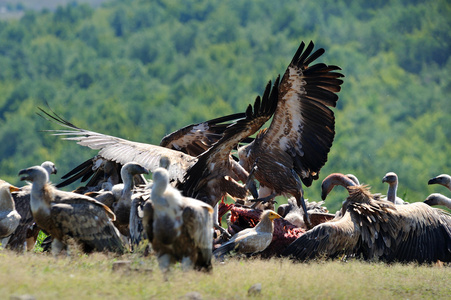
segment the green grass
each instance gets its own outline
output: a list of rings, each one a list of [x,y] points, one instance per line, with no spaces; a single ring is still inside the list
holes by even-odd
[[[294,263],[285,259],[262,260],[258,259],[228,259],[224,263],[214,262],[213,272],[207,274],[194,271],[183,272],[179,265],[175,266],[166,278],[159,271],[155,257],[151,255],[147,257],[135,254],[118,257],[102,254],[85,255],[75,253],[70,256],[62,256],[57,259],[48,254],[31,252],[19,255],[3,249],[0,253],[0,264],[2,271],[0,275],[0,292],[3,299],[28,294],[40,299],[167,299],[186,298],[187,293],[198,292],[203,299],[239,299],[253,297],[264,299],[398,299],[421,299],[425,298],[440,299],[448,298],[451,292],[449,285],[451,270],[450,266],[445,267],[374,263],[367,263],[353,260],[346,262],[337,261],[329,262],[319,261],[308,263]],[[131,260],[131,266],[128,270],[112,271],[113,263],[119,260]],[[261,283],[262,289],[259,296],[248,296],[248,289],[255,283]]]

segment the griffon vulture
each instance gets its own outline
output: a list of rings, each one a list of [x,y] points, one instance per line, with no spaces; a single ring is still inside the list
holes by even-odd
[[[145,204],[144,211],[143,224],[154,251],[156,252],[160,269],[164,272],[168,271],[171,265],[177,262],[181,262],[184,268],[192,268],[209,271],[211,268],[211,261],[213,238],[213,221],[212,217],[213,209],[210,205],[198,200],[182,196],[180,192],[169,184],[169,172],[163,168],[158,168],[153,173],[153,182],[151,194],[151,199]]]
[[[305,49],[305,43],[302,42],[280,82],[278,103],[269,128],[261,131],[252,143],[242,147],[238,151],[240,162],[249,173],[253,170],[253,175],[260,184],[259,198],[264,197],[270,193],[270,197],[281,194],[290,194],[296,198],[297,205],[304,210],[306,224],[309,220],[303,197],[302,183],[309,187],[314,179],[318,179],[318,173],[327,160],[327,156],[333,143],[335,122],[334,114],[329,107],[335,107],[338,99],[336,93],[340,91],[340,87],[343,82],[340,78],[345,76],[335,71],[340,70],[339,67],[322,63],[310,65],[326,51],[321,48],[312,53],[314,46],[312,41]]]
[[[71,238],[81,246],[82,250],[86,252],[97,251],[111,251],[119,253],[123,253],[125,249],[118,231],[114,226],[112,222],[115,218],[114,213],[106,206],[92,198],[82,195],[58,190],[48,183],[48,175],[44,168],[37,166],[19,171],[20,179],[32,182],[30,205],[32,214],[38,226],[47,232],[53,237],[52,248],[52,252],[55,256],[67,245],[67,241]]]
[[[8,243],[8,248],[20,252],[26,250],[30,250],[34,247],[39,231],[34,222],[30,207],[30,201],[31,185],[27,184],[16,191],[12,192],[12,194],[17,212],[21,215],[21,217],[19,225],[10,239]],[[57,174],[57,169],[54,163],[49,161],[44,161],[41,165],[47,172],[49,179],[52,174]]]
[[[430,206],[434,206],[439,205],[447,207],[449,209],[451,209],[451,199],[439,193],[432,193],[434,194],[430,194],[425,200],[424,203],[428,204]]]
[[[346,186],[350,194],[342,208],[342,215],[331,221],[319,225],[307,232],[292,243],[282,254],[302,261],[320,257],[332,258],[343,254],[347,255],[354,254],[368,260],[381,260],[389,262],[407,262],[432,263],[438,260],[445,262],[451,261],[451,215],[439,209],[435,209],[423,203],[419,202],[408,205],[395,205],[388,201],[374,199],[367,186]]]
[[[389,187],[388,188],[386,199],[387,200],[397,205],[409,204],[410,203],[406,202],[401,198],[397,196],[398,178],[397,174],[393,172],[389,172],[382,178],[382,183],[388,183]]]
[[[446,187],[451,191],[451,176],[447,174],[441,174],[429,180],[428,183],[430,185],[434,184],[438,184],[442,185]]]

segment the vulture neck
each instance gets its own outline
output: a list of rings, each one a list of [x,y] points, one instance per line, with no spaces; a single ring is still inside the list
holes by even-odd
[[[133,176],[126,168],[122,168],[121,173],[121,177],[124,185],[123,188],[121,195],[121,199],[119,200],[131,201],[132,191],[134,185]]]
[[[397,192],[397,188],[398,184],[396,180],[395,182],[389,183],[389,187],[387,193],[387,200],[393,203],[395,203],[396,199]]]
[[[50,209],[50,201],[51,203],[50,194],[50,190],[51,186],[47,182],[47,178],[39,177],[34,180],[32,184],[30,199],[30,207],[32,212],[36,212],[41,209],[45,209],[46,211]]]

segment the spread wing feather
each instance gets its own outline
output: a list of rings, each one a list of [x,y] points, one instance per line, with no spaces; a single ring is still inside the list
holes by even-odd
[[[344,77],[341,73],[333,72],[341,69],[336,66],[329,66],[323,63],[319,63],[312,66],[308,66],[324,53],[324,49],[319,49],[312,53],[314,45],[311,41],[304,51],[305,43],[301,44],[281,80],[280,87],[278,105],[269,128],[263,136],[261,147],[265,149],[274,148],[279,148],[292,156],[295,163],[295,170],[306,185],[310,185],[312,180],[317,178],[319,171],[325,163],[335,135],[334,129],[335,123],[334,114],[328,107],[335,107],[338,97],[335,93],[340,92],[340,85],[344,82],[339,78]]]
[[[183,180],[184,173],[187,168],[196,161],[196,158],[178,151],[159,146],[131,141],[124,139],[83,129],[80,128],[65,120],[53,112],[53,116],[41,109],[40,109],[46,119],[55,121],[62,126],[70,129],[67,130],[48,130],[58,136],[67,136],[62,139],[78,141],[77,143],[95,150],[99,150],[98,155],[106,159],[122,164],[133,161],[139,163],[152,172],[159,167],[160,158],[165,155],[170,159],[171,163],[169,170],[171,179]]]
[[[270,119],[277,106],[279,85],[279,76],[271,88],[271,81],[268,83],[262,97],[258,96],[255,101],[253,108],[250,103],[245,112],[246,117],[238,120],[225,130],[222,138],[207,151],[198,157],[198,161],[187,171],[183,185],[179,187],[184,191],[184,194],[191,197],[195,197],[196,193],[206,185],[212,174],[212,170],[224,170],[225,174],[217,174],[220,176],[231,175],[227,166],[229,163],[229,157],[232,150],[244,139],[255,133],[266,121]],[[226,165],[220,169],[217,165],[222,163]]]
[[[119,236],[119,233],[106,214],[104,209],[92,202],[88,202],[78,199],[73,200],[66,200],[63,202],[52,203],[50,213],[55,225],[60,229],[63,235],[72,237],[83,245],[84,251],[89,252],[93,250],[102,251],[106,250],[116,252],[124,252],[125,248]]]

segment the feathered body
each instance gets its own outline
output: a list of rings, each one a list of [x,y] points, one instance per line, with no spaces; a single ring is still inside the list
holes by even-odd
[[[261,219],[255,227],[245,229],[237,233],[228,241],[223,244],[212,253],[216,257],[221,257],[230,252],[235,251],[238,253],[251,255],[257,253],[264,251],[270,244],[273,238],[274,225],[273,220],[281,217],[272,210],[266,210],[261,215]]]
[[[300,237],[289,246],[283,254],[299,260],[304,260],[321,257],[328,257],[332,258],[344,254],[348,255],[353,254],[362,255],[364,259],[371,260],[378,259],[389,262],[397,261],[404,262],[414,261],[419,262],[451,261],[451,215],[441,210],[432,208],[422,203],[415,203],[408,205],[396,206],[388,201],[374,199],[368,188],[364,186],[347,186],[350,194],[343,205],[340,216],[329,222],[324,223],[317,226]]]
[[[22,180],[32,181],[31,197],[30,201],[31,211],[37,225],[48,233],[53,237],[52,248],[52,252],[56,255],[67,245],[67,241],[71,238],[77,242],[85,252],[98,251],[109,251],[123,253],[125,249],[117,229],[112,223],[115,218],[114,213],[106,206],[92,198],[82,195],[58,190],[48,182],[48,175],[40,165],[19,171]]]
[[[151,195],[151,200],[145,204],[144,211],[143,225],[152,244],[152,247],[157,254],[160,268],[164,271],[168,270],[170,265],[178,261],[182,263],[184,267],[189,268],[193,267],[198,270],[211,270],[211,255],[213,240],[213,219],[212,217],[213,209],[210,205],[198,200],[182,196],[178,190],[169,185],[169,175],[167,170],[163,168],[158,168],[153,175],[153,183]]]

